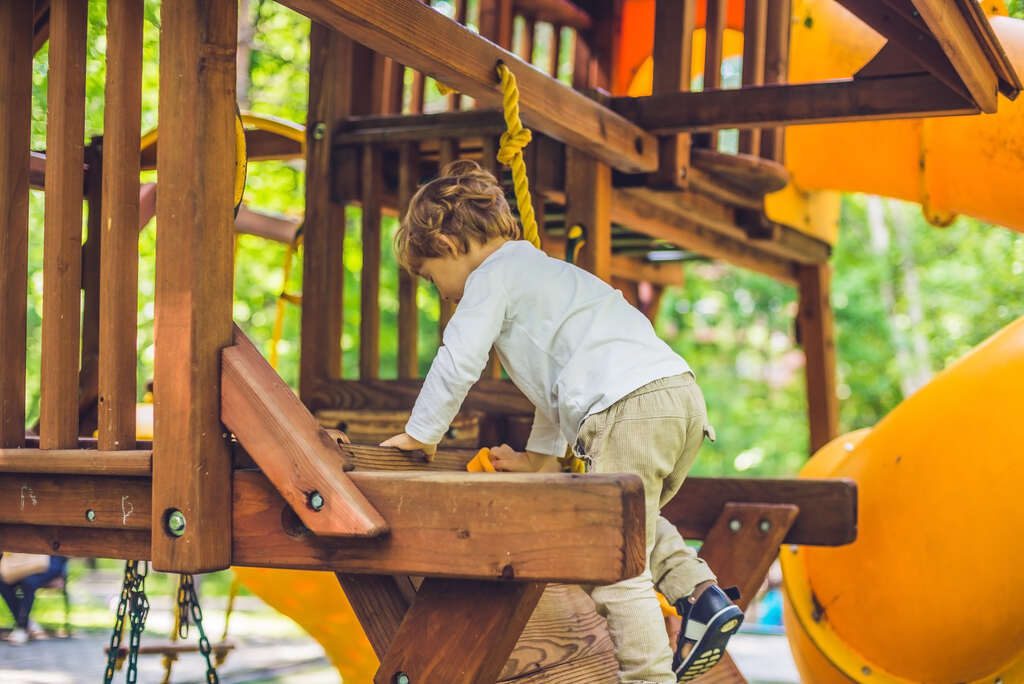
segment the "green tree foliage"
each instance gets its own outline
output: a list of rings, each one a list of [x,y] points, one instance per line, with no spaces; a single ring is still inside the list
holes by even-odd
[[[871,426],[903,399],[903,373],[894,352],[914,329],[923,333],[927,343],[927,367],[938,370],[1024,312],[1024,235],[963,217],[944,230],[927,225],[915,205],[885,202],[891,248],[880,258],[873,250],[867,197],[847,195],[843,201],[840,238],[834,253],[833,302],[836,320],[842,431]],[[692,364],[704,389],[718,440],[704,448],[696,470],[705,474],[777,474],[794,472],[806,458],[808,444],[802,356],[794,338],[795,290],[764,277],[724,265],[695,260],[685,263],[686,285],[666,292],[656,325],[662,336]],[[251,110],[303,123],[308,90],[308,21],[270,0],[249,0],[247,20],[253,25],[252,48],[247,69]],[[238,240],[234,317],[267,351],[283,274],[284,246],[245,235]],[[259,162],[251,165],[245,201],[255,208],[301,219],[304,193],[302,163]],[[33,191],[31,201],[29,312],[29,418],[37,416],[42,276],[42,193]],[[359,209],[348,209],[344,259],[345,317],[342,343],[344,376],[354,377],[357,366],[359,279],[362,264]],[[140,388],[153,373],[153,287],[156,226],[152,223],[140,234],[139,355]],[[105,3],[90,2],[86,131],[90,137],[102,132],[105,37]],[[385,216],[381,303],[382,377],[394,377],[397,351],[397,271],[389,242],[397,221]],[[159,3],[146,0],[143,129],[157,125]],[[426,370],[437,342],[437,295],[424,286],[420,288],[421,370]],[[293,385],[297,380],[300,313],[288,304],[281,353],[280,372]],[[46,47],[34,62],[33,150],[45,148]],[[912,270],[920,285],[923,320],[912,328],[906,280]],[[548,64],[547,41],[540,39],[534,56],[537,64]],[[441,105],[441,97],[428,82],[427,109]],[[562,76],[567,76],[571,42],[563,39]],[[301,292],[301,269],[297,269],[287,290]],[[1022,16],[1021,0],[1012,0],[1010,9]],[[470,3],[470,24],[475,23],[476,3]],[[891,305],[882,294],[891,291]]]

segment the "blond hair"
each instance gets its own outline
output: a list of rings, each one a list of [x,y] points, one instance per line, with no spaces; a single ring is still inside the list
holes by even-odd
[[[495,177],[472,160],[456,160],[442,169],[442,175],[420,187],[410,201],[408,209],[394,238],[396,256],[400,264],[412,273],[417,273],[425,259],[452,255],[451,245],[444,237],[452,242],[460,254],[468,253],[472,242],[484,244],[493,238],[500,237],[512,240],[520,239],[522,232],[508,205],[503,190]]]

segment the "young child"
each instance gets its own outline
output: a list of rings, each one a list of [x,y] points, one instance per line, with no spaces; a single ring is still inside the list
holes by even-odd
[[[715,584],[715,576],[659,512],[680,487],[705,436],[711,434],[703,396],[687,363],[657,337],[648,319],[600,279],[568,263],[550,257],[525,241],[495,178],[471,161],[455,161],[417,191],[394,241],[398,258],[404,268],[433,282],[444,299],[458,303],[404,431],[382,445],[432,453],[484,369],[493,345],[509,377],[537,408],[525,454],[503,445],[491,451],[497,470],[557,470],[568,443],[593,473],[635,473],[643,479],[646,503],[647,569],[636,578],[592,589],[592,598],[607,620],[619,664],[620,682],[643,684],[686,681],[707,670],[723,656],[726,643],[742,622],[742,613]],[[655,587],[677,606],[686,621],[674,650],[669,645]]]

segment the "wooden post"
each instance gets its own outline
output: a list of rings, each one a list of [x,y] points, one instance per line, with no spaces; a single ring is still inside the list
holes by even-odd
[[[608,282],[611,277],[611,203],[612,191],[611,170],[608,165],[598,161],[584,152],[566,147],[566,226],[582,225],[585,232],[585,240],[581,253],[581,266]]]
[[[418,278],[401,267],[399,273],[398,351],[398,377],[404,379],[418,377],[418,318],[419,314],[417,302]],[[419,148],[417,142],[405,142],[400,149],[399,188],[399,205],[403,213],[407,210],[409,202],[416,190],[419,178],[418,168]]]
[[[52,3],[50,18],[49,76],[47,98],[47,167],[45,181],[44,255],[40,422],[41,445],[46,449],[73,447],[77,443],[79,418],[78,394],[81,293],[82,202],[84,146],[85,72],[87,18],[87,0],[59,0]]]
[[[361,198],[362,220],[362,253],[359,367],[359,379],[376,379],[379,374],[380,307],[379,303],[381,244],[381,195],[382,173],[381,150],[377,144],[369,143],[362,148]]]
[[[496,158],[499,147],[499,143],[498,139],[490,136],[486,136],[482,139],[481,160],[481,166],[493,175],[500,180],[501,174],[501,170],[500,165]],[[484,377],[501,380],[502,374],[502,368],[496,352],[492,347],[487,366],[484,373]]]
[[[156,298],[155,419],[153,468],[152,561],[155,568],[168,571],[203,572],[226,568],[231,562],[231,456],[220,420],[220,350],[232,343],[233,193],[235,170],[235,110],[237,3],[233,0],[180,0],[161,5],[160,92],[161,150],[158,161],[159,176]]]
[[[695,24],[695,0],[659,0],[656,4],[655,18],[653,93],[690,91],[692,47],[692,36]],[[659,137],[659,167],[650,179],[655,187],[671,189],[685,187],[689,164],[690,138],[688,134],[677,134]]]
[[[838,435],[838,401],[836,391],[836,364],[833,315],[830,303],[830,267],[826,264],[800,266],[798,270],[799,299],[798,328],[806,359],[806,380],[809,424],[810,430],[810,453],[814,452]]]
[[[480,34],[484,37],[505,49],[510,49],[513,35],[513,0],[480,0],[479,21]]]
[[[389,648],[409,608],[410,596],[415,592],[408,578],[403,576],[350,574],[337,573],[337,577],[378,659],[383,659]]]
[[[721,88],[721,72],[723,57],[724,34],[727,16],[727,0],[707,0],[707,8],[705,26],[706,43],[704,68],[703,73],[703,91]],[[713,150],[717,149],[717,131],[697,134],[693,137],[693,143]]]
[[[135,443],[136,356],[139,207],[140,202],[139,159],[143,17],[143,0],[108,0],[108,22],[106,104],[104,115],[104,160],[102,186],[102,222],[104,237],[101,255],[99,347],[105,351],[99,360],[98,438],[101,450],[132,449]]]
[[[374,680],[375,684],[393,684],[403,672],[410,682],[444,682],[448,684],[475,684],[496,681],[543,592],[544,583],[458,581],[428,577],[424,582],[393,639]]]
[[[764,83],[769,84],[787,83],[788,79],[788,65],[791,16],[791,0],[779,0],[769,3],[767,15],[767,32]],[[783,163],[785,128],[778,128],[762,129],[761,134],[760,156]]]
[[[4,93],[0,101],[0,189],[0,330],[0,414],[0,448],[22,447],[25,434],[25,409],[28,224],[32,67],[33,4],[22,0],[0,0],[0,92]]]
[[[764,81],[766,44],[767,0],[747,0],[745,5],[744,26],[744,44],[742,62],[742,82],[743,86],[762,85]],[[758,154],[760,147],[760,129],[744,129],[740,131],[738,152],[748,154]]]

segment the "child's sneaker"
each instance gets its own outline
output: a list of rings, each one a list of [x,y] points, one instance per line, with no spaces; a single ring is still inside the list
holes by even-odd
[[[10,633],[7,638],[8,644],[18,646],[26,644],[29,640],[29,636],[26,630],[17,626]]]
[[[675,604],[685,623],[677,641],[673,662],[673,669],[679,682],[689,681],[708,671],[722,659],[729,640],[742,624],[744,614],[730,599],[730,594],[713,584],[703,591],[698,599],[692,603],[686,598],[680,600]],[[686,656],[681,655],[685,644],[691,644],[692,648]]]

